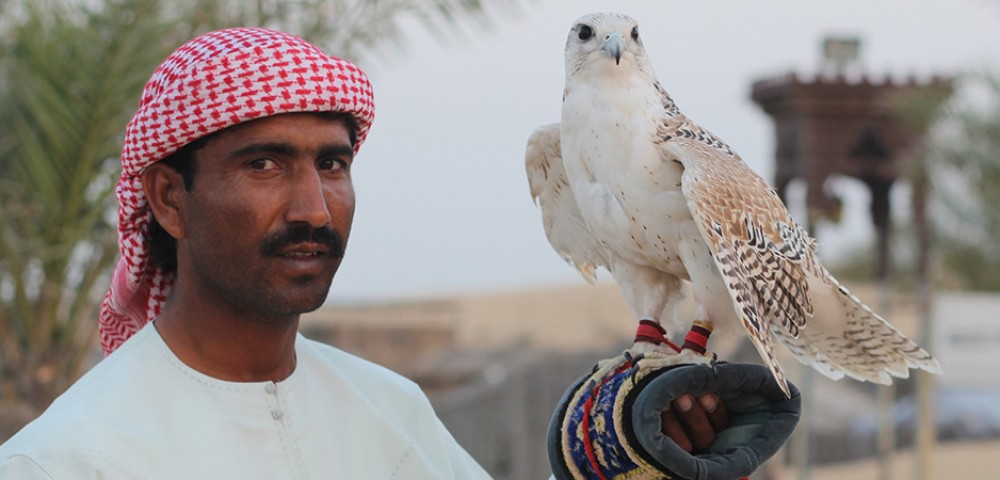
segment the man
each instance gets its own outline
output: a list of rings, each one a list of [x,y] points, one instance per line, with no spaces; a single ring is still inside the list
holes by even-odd
[[[443,427],[419,387],[392,372],[297,334],[299,315],[322,305],[349,238],[355,203],[350,170],[371,125],[374,108],[370,82],[358,67],[326,54],[297,37],[265,29],[243,28],[208,33],[180,47],[155,71],[126,130],[118,189],[120,259],[100,314],[101,344],[108,356],[53,403],[47,411],[0,448],[0,478],[38,479],[211,478],[479,479],[489,477]],[[664,416],[662,430],[688,449],[710,446],[725,409],[710,395],[678,397],[679,416]]]
[[[479,478],[487,476],[443,428],[419,388],[382,368],[296,335],[299,315],[323,304],[349,234],[355,205],[349,168],[371,125],[373,110],[371,87],[364,73],[351,64],[329,56],[296,37],[262,29],[234,29],[207,34],[179,48],[154,73],[126,133],[122,175],[118,189],[122,257],[101,313],[101,341],[109,356],[54,402],[47,412],[3,446],[0,471],[5,478]],[[160,229],[176,241],[175,253],[163,254],[162,234],[154,246],[158,262],[150,263],[150,239]]]

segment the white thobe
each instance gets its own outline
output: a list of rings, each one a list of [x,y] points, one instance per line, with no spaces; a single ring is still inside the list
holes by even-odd
[[[41,416],[0,447],[0,479],[486,479],[490,476],[459,446],[434,413],[428,400],[416,384],[382,367],[299,335],[295,343],[297,362],[294,373],[281,382],[225,382],[192,370],[174,355],[151,324],[146,326],[61,395]]]

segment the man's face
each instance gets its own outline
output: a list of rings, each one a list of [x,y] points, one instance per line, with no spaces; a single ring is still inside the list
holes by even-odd
[[[293,113],[273,116],[235,126],[218,133],[195,153],[197,173],[192,191],[184,194],[182,213],[183,235],[178,242],[178,279],[194,289],[204,302],[228,302],[230,307],[254,317],[285,317],[315,310],[325,301],[332,279],[340,264],[353,219],[355,200],[350,171],[353,155],[347,122],[309,113]]]

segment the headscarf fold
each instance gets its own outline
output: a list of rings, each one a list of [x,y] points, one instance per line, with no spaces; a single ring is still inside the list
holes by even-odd
[[[152,215],[140,182],[140,175],[146,167],[165,158],[196,139],[243,122],[276,114],[296,112],[344,112],[353,116],[356,126],[355,154],[365,140],[374,116],[374,102],[371,84],[363,71],[349,62],[330,56],[296,36],[260,28],[235,28],[206,33],[179,47],[156,69],[144,88],[139,107],[127,126],[121,158],[122,172],[117,184],[119,257],[113,274],[110,289],[102,304],[99,318],[101,347],[107,355],[159,314],[173,283],[173,273],[161,271],[149,259],[148,228]]]

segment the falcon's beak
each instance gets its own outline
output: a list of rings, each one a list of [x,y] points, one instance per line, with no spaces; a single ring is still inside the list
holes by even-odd
[[[615,59],[616,65],[620,64],[620,59],[623,52],[625,51],[626,45],[624,40],[620,33],[616,32],[612,32],[606,36],[601,48],[607,54]]]

